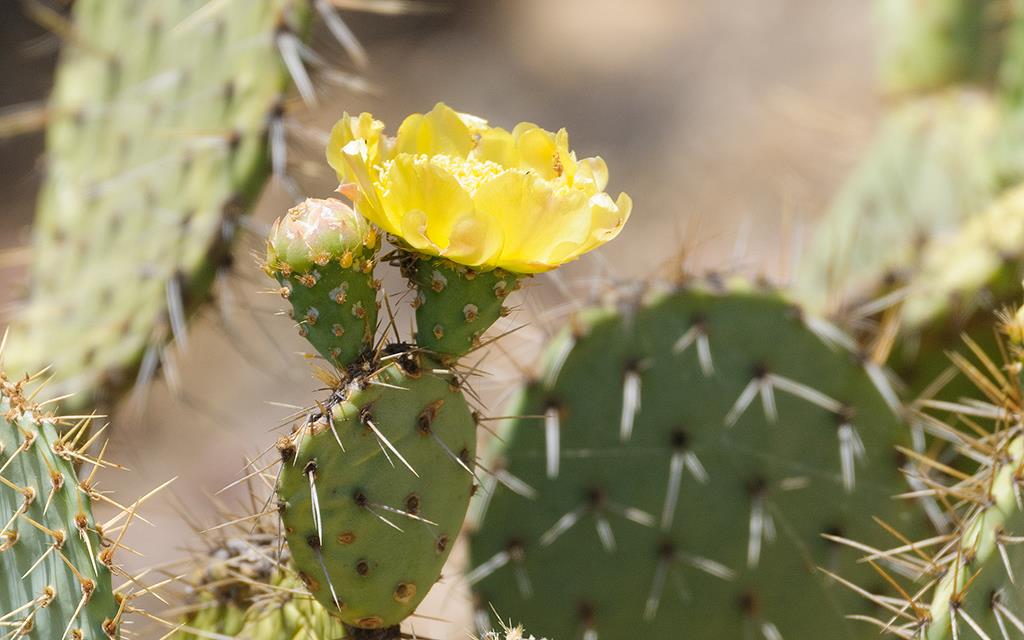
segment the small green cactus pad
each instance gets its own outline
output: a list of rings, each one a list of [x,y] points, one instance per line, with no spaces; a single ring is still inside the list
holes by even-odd
[[[74,435],[84,430],[84,423],[61,438],[55,421],[44,416],[22,394],[22,384],[10,383],[0,373],[0,553],[0,637],[20,638],[100,640],[120,637],[120,597],[111,589],[111,551],[106,548],[92,513],[92,489],[78,481],[73,463],[82,458],[73,441]]]
[[[885,90],[897,93],[925,92],[960,83],[991,84],[998,72],[1004,43],[1008,9],[1005,0],[876,0],[875,7],[881,35],[880,41],[881,82]]]
[[[263,600],[255,607],[249,609],[242,626],[235,637],[241,640],[340,640],[347,636],[342,622],[328,613],[316,599],[307,595],[301,595],[304,588],[302,582],[293,576],[274,578],[273,585],[276,590],[276,597],[270,597]]]
[[[184,342],[186,312],[207,298],[216,270],[223,265],[240,216],[250,207],[270,173],[270,131],[282,126],[280,118],[290,79],[279,49],[295,52],[310,9],[306,1],[252,0],[210,3],[206,0],[83,0],[74,2],[71,29],[61,59],[48,113],[46,180],[40,195],[33,243],[30,292],[25,307],[15,316],[7,367],[12,372],[34,371],[52,364],[56,378],[46,391],[55,396],[73,392],[76,407],[130,384],[147,348],[161,348],[172,335]]]
[[[884,553],[906,569],[914,583],[891,574],[879,591],[853,579],[846,585],[882,607],[873,617],[875,626],[896,637],[929,640],[957,640],[961,638],[1008,639],[1024,635],[1024,591],[1021,586],[1024,564],[1024,445],[1019,382],[1008,377],[1021,374],[1019,362],[1003,369],[982,353],[978,364],[961,359],[959,366],[977,385],[972,399],[956,404],[946,403],[940,408],[955,417],[947,423],[929,415],[930,433],[956,449],[959,458],[918,456],[911,473],[925,480],[930,491],[951,509],[950,520],[958,524],[952,533],[928,540],[909,539]],[[859,546],[875,558],[884,547]]]
[[[170,637],[174,640],[202,640],[216,634],[221,637],[236,638],[244,623],[246,609],[232,600],[221,601],[210,593],[204,592],[194,596],[194,601],[190,603],[190,607],[194,608],[180,623],[180,628]]]
[[[172,640],[205,640],[224,637],[246,640],[335,640],[345,635],[341,621],[331,615],[306,591],[294,570],[289,566],[287,549],[280,541],[279,520],[275,512],[265,512],[257,516],[243,516],[219,506],[217,510],[224,521],[203,533],[204,548],[193,555],[186,563],[191,567],[183,581],[186,587],[184,602],[175,604],[173,613],[164,614],[163,618],[179,620]],[[266,503],[266,496],[250,493],[249,498],[254,504]]]
[[[416,310],[417,345],[447,358],[459,358],[477,345],[480,337],[503,313],[503,301],[517,287],[519,276],[501,269],[477,271],[444,259],[411,253],[403,253],[400,262],[403,272],[418,294],[413,303]]]
[[[378,316],[377,285],[373,279],[376,252],[379,247],[379,237],[375,228],[351,208],[337,200],[307,199],[275,223],[268,242],[266,271],[282,285],[281,295],[290,301],[293,309],[292,316],[298,323],[299,330],[324,358],[343,370],[360,356],[371,350]]]
[[[172,636],[173,640],[202,640],[212,637],[226,637],[241,640],[337,640],[346,636],[342,622],[328,613],[313,597],[305,594],[303,584],[298,578],[276,568],[270,575],[241,579],[237,575],[224,578],[214,589],[200,591],[194,606],[198,609],[186,619],[181,629]],[[266,549],[266,553],[273,554],[273,549]]]
[[[492,606],[538,633],[563,640],[582,638],[766,638],[836,638],[873,637],[843,618],[863,603],[834,585],[818,566],[871,578],[871,568],[855,564],[858,555],[822,535],[885,539],[871,520],[876,515],[900,531],[922,534],[931,526],[890,498],[905,488],[896,446],[907,442],[908,432],[893,412],[900,410],[882,370],[848,351],[849,338],[777,295],[714,282],[649,293],[623,311],[592,310],[579,316],[549,345],[542,376],[526,387],[511,412],[525,417],[513,421],[493,464],[537,491],[534,501],[495,486],[474,510],[471,582],[482,612]]]
[[[908,103],[887,116],[873,144],[820,223],[801,265],[796,287],[801,299],[817,310],[869,290],[881,277],[912,267],[921,241],[957,227],[963,219],[986,208],[1000,187],[991,157],[999,128],[998,110],[988,96],[959,91],[945,93]]]
[[[440,366],[415,352],[390,349],[384,365],[370,374],[357,378],[335,394],[291,437],[279,443],[283,462],[278,488],[282,518],[293,563],[316,600],[351,627],[369,630],[391,629],[412,613],[435,582],[460,530],[474,485],[475,421],[452,374],[435,373]]]

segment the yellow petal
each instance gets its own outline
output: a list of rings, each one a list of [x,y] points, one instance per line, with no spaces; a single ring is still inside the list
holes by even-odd
[[[590,197],[591,221],[591,237],[578,248],[578,252],[573,255],[568,259],[573,259],[606,243],[616,237],[623,228],[631,213],[632,207],[632,199],[626,194],[622,192],[614,203],[607,193],[603,192]]]
[[[519,168],[526,169],[536,172],[544,179],[551,180],[559,177],[561,170],[558,148],[553,134],[538,127],[525,127],[521,129],[517,126],[518,135],[514,132],[516,147],[519,159]]]
[[[412,115],[403,122],[395,139],[382,135],[382,125],[366,113],[356,118],[346,115],[333,130],[327,156],[344,182],[340,191],[352,197],[363,215],[417,251],[442,256],[467,266],[501,267],[521,273],[546,272],[616,237],[630,215],[632,203],[624,193],[614,202],[606,192],[608,169],[601,157],[577,159],[564,128],[554,133],[524,121],[510,131],[490,127],[484,119],[455,111],[440,102],[429,113]]]
[[[459,117],[474,136],[482,132],[490,129],[488,121],[480,117],[470,114],[461,112],[457,112]]]
[[[438,103],[428,114],[413,114],[407,117],[399,127],[395,148],[396,153],[435,155],[442,154],[465,158],[474,144],[473,133],[457,112],[442,103]]]
[[[577,170],[573,184],[580,188],[593,189],[593,191],[600,192],[606,188],[608,180],[608,171],[607,166],[603,159],[599,157],[590,157],[579,161],[577,165]]]
[[[482,184],[475,194],[474,200],[478,213],[499,222],[503,232],[504,241],[499,264],[514,271],[528,273],[543,271],[557,266],[557,253],[570,251],[572,247],[588,242],[591,232],[591,214],[586,195],[581,192],[556,187],[554,183],[541,179],[537,175],[518,171],[508,171]],[[569,249],[557,249],[564,243],[571,245]]]
[[[503,240],[501,229],[488,218],[475,212],[462,216],[453,226],[448,247],[441,252],[443,256],[458,263],[476,267],[480,266],[495,267],[501,253]]]
[[[515,140],[512,134],[501,128],[490,128],[479,133],[476,145],[469,155],[470,160],[485,162],[490,161],[507,168],[519,168]]]
[[[405,212],[401,219],[401,237],[411,248],[434,255],[439,255],[441,249],[430,241],[426,234],[429,221],[428,215],[422,210],[414,209]]]
[[[368,153],[365,140],[361,139],[356,139],[351,141],[342,148],[339,156],[350,179],[357,187],[357,197],[354,201],[360,213],[389,233],[397,233],[397,220],[389,218],[383,207],[377,191],[377,169],[369,165],[367,159]],[[346,185],[340,191],[344,193],[351,193],[351,188]]]
[[[558,176],[564,178],[569,185],[573,185],[575,176],[577,172],[577,161],[575,155],[570,149],[569,144],[568,133],[566,129],[561,128],[555,136],[556,156],[554,162],[555,171]]]
[[[464,216],[473,214],[474,205],[469,195],[463,188],[456,178],[426,157],[400,154],[387,168],[382,177],[381,203],[387,219],[398,222],[404,233],[407,223],[405,219],[409,212],[417,211],[426,217],[426,223],[422,230],[423,237],[441,252],[448,247],[453,227]]]
[[[354,182],[353,178],[349,172],[348,166],[342,154],[342,150],[346,145],[355,140],[361,140],[365,141],[367,152],[365,156],[367,162],[372,165],[378,164],[380,156],[380,143],[384,125],[381,121],[373,119],[372,115],[364,112],[357,117],[353,117],[346,113],[337,122],[332,129],[326,149],[326,154],[329,165],[335,170],[341,182]]]

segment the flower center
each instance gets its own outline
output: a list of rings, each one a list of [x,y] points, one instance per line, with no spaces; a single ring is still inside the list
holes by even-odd
[[[429,156],[425,154],[419,154],[413,157],[413,161],[418,165],[431,164],[443,170],[457,180],[464,190],[472,196],[481,185],[509,169],[495,162],[487,160],[473,160],[440,154]],[[392,160],[382,164],[383,174],[387,174],[391,170]]]

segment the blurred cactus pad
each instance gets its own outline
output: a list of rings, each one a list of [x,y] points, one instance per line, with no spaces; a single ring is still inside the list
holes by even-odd
[[[306,3],[287,0],[204,1],[82,0],[74,3],[49,107],[46,140],[46,177],[38,202],[28,299],[13,321],[6,366],[16,374],[51,365],[56,378],[46,391],[51,394],[78,393],[71,402],[82,406],[105,399],[132,382],[145,356],[144,374],[151,375],[171,337],[184,347],[187,314],[208,297],[215,275],[226,259],[240,219],[259,193],[270,171],[269,140],[283,110],[290,79],[281,52],[297,46],[309,13]]]
[[[636,301],[580,313],[548,347],[542,373],[525,388],[508,413],[517,415],[490,462],[535,490],[533,501],[496,485],[475,514],[470,579],[483,612],[491,607],[551,637],[675,638],[681,629],[699,638],[817,638],[871,638],[878,632],[844,617],[868,609],[858,597],[836,586],[825,570],[871,579],[875,572],[836,540],[849,535],[881,545],[892,538],[871,516],[910,536],[932,531],[925,518],[891,497],[906,489],[898,447],[910,441],[884,370],[849,351],[850,339],[777,294],[711,280],[649,292]]]

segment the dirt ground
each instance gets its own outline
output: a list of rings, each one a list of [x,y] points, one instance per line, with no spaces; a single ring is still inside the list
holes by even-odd
[[[466,0],[449,13],[416,17],[348,16],[373,58],[368,78],[379,89],[374,95],[329,94],[305,121],[326,128],[343,112],[368,110],[394,127],[407,112],[428,110],[438,100],[506,127],[527,119],[550,129],[566,126],[579,155],[603,155],[611,171],[610,191],[628,191],[636,202],[632,219],[620,237],[597,254],[563,270],[561,281],[575,291],[586,291],[595,274],[616,278],[646,275],[686,249],[690,268],[740,269],[784,280],[807,231],[871,135],[881,104],[875,92],[869,3],[859,0],[557,0]],[[106,473],[100,486],[126,500],[176,475],[172,490],[148,505],[146,514],[156,527],[136,526],[127,541],[147,557],[128,561],[136,569],[179,557],[195,537],[174,511],[179,503],[199,522],[213,519],[210,494],[238,477],[243,461],[274,442],[273,428],[288,411],[267,402],[305,405],[317,385],[296,353],[303,348],[286,319],[272,315],[277,303],[256,292],[269,284],[242,247],[232,291],[238,301],[225,324],[213,311],[198,319],[190,350],[177,359],[183,382],[178,398],[160,381],[152,387],[142,421],[115,415],[116,437],[109,455],[132,468],[132,473]],[[53,59],[43,32],[17,15],[18,2],[1,0],[0,108],[44,96]],[[0,142],[0,201],[0,249],[25,245],[41,168],[39,135]],[[416,632],[434,638],[467,638],[469,600],[454,576],[433,593],[423,612],[448,621],[417,620]],[[551,278],[537,278],[525,294],[519,320],[535,320],[535,330],[511,343],[515,359],[527,368],[553,314],[537,312],[563,299]],[[495,413],[500,411],[500,394],[516,371],[505,363],[478,384]],[[254,217],[267,223],[286,209],[290,201],[280,185],[270,185]],[[16,298],[20,271],[0,261],[0,303]],[[302,181],[310,196],[326,196],[335,184]],[[446,573],[456,576],[458,553]],[[300,151],[319,163],[315,150]]]

